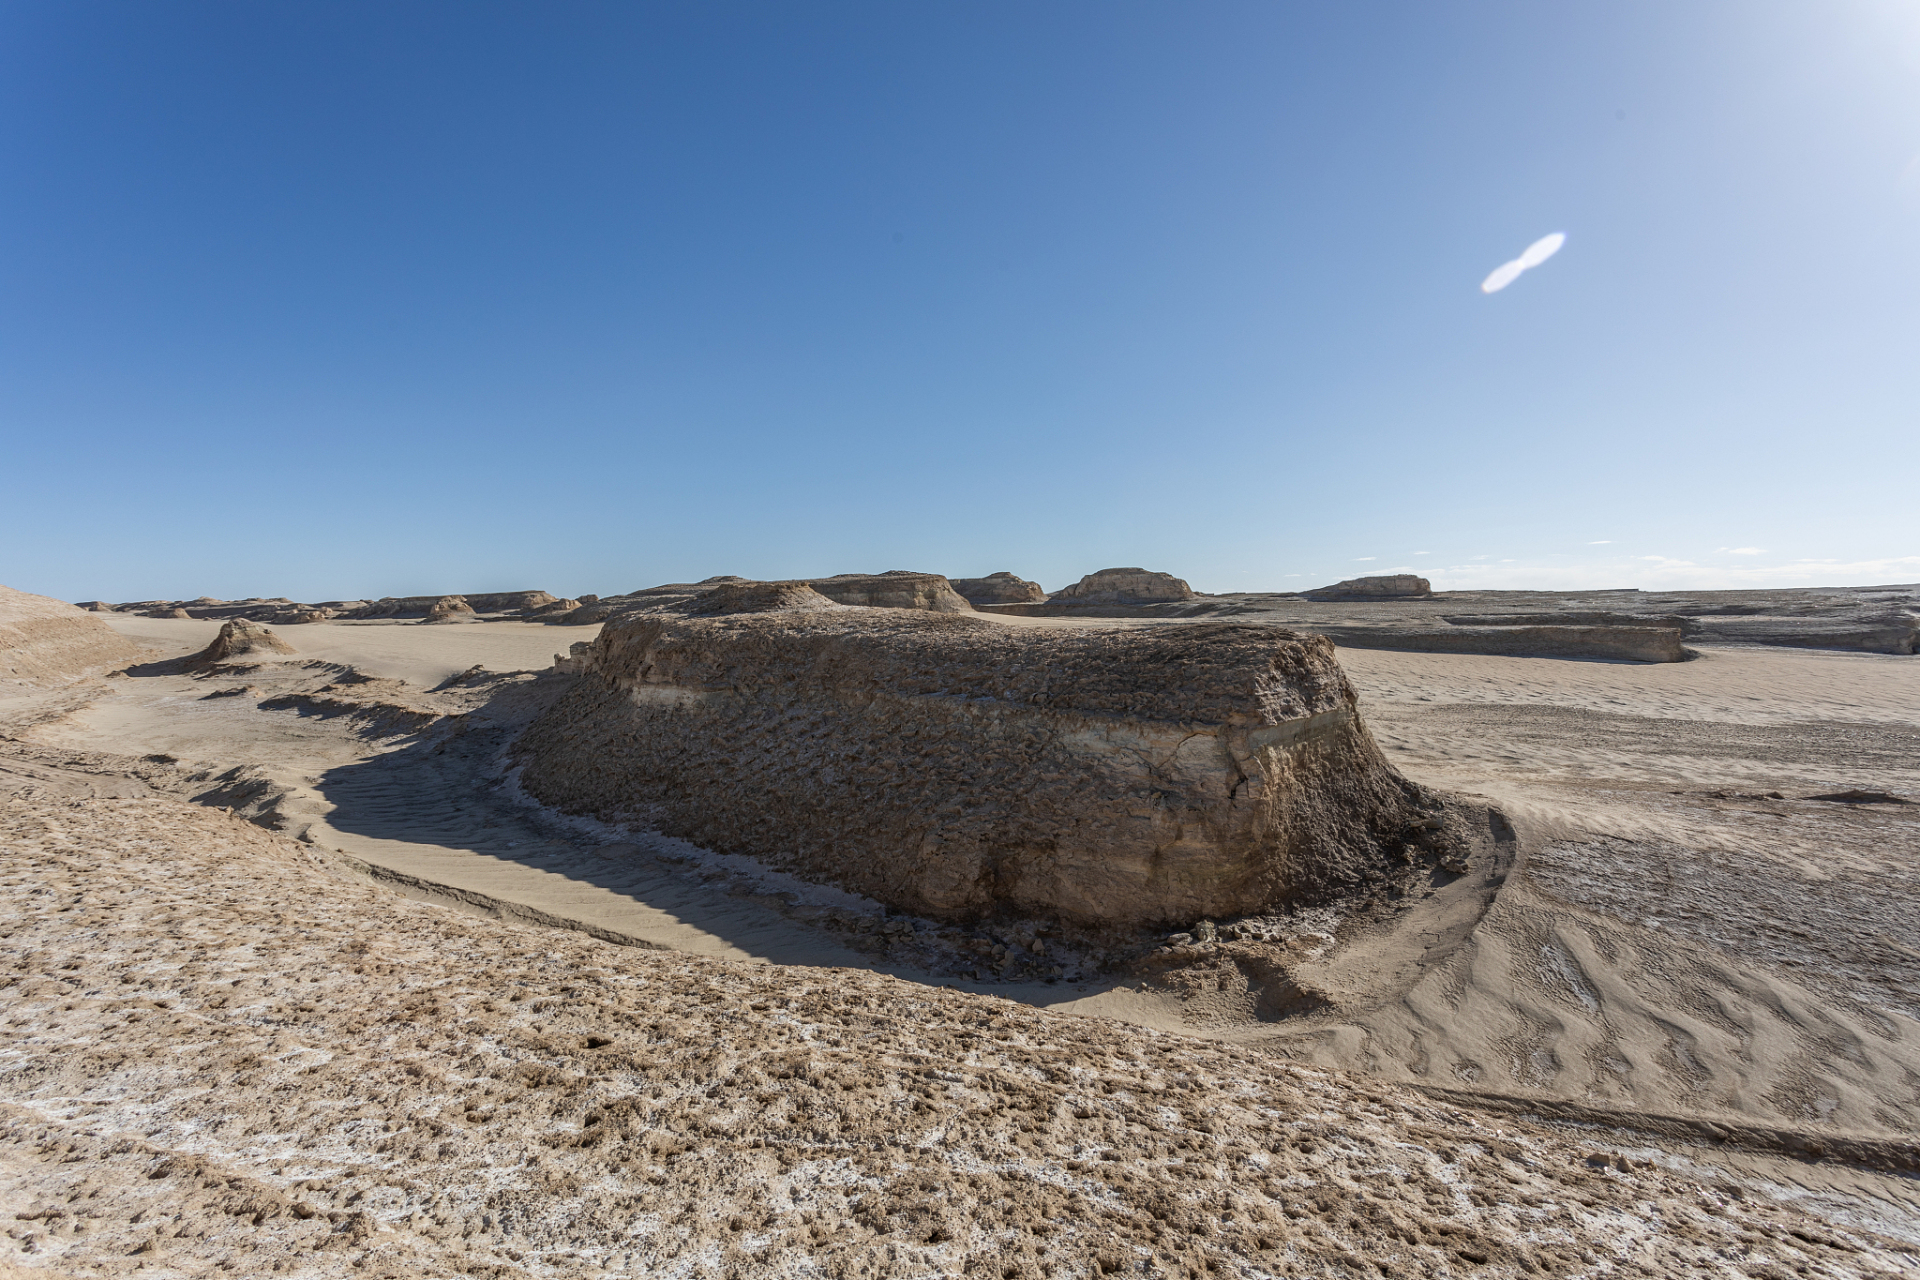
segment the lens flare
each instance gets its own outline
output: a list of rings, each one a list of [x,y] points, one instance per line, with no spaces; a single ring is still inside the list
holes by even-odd
[[[1483,292],[1490,294],[1504,289],[1526,271],[1545,262],[1560,250],[1567,238],[1565,233],[1555,232],[1534,242],[1517,258],[1501,265],[1488,275],[1480,287]]]

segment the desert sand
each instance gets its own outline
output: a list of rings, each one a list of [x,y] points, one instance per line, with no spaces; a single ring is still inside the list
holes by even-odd
[[[599,628],[324,620],[279,630],[294,650],[193,669],[220,621],[77,613],[146,650],[119,676],[111,656],[0,689],[0,788],[8,889],[4,1189],[15,1266],[58,1274],[788,1275],[1373,1274],[1905,1274],[1920,1251],[1920,929],[1915,887],[1920,800],[1920,664],[1903,655],[1706,643],[1692,661],[1653,664],[1339,648],[1361,714],[1392,765],[1446,800],[1465,860],[1366,898],[1190,928],[1129,951],[1014,923],[935,921],[729,853],[540,806],[519,788],[509,748],[575,677],[552,659]],[[1003,628],[1185,626],[1176,620],[1000,617]]]

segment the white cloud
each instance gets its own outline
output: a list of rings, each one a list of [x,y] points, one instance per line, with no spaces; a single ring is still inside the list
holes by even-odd
[[[1611,545],[1612,540],[1596,540],[1585,544],[1592,546]]]
[[[1371,556],[1366,557],[1357,557],[1355,562],[1362,562],[1373,561],[1377,559],[1377,557]]]
[[[1737,555],[1756,555],[1765,554],[1765,549],[1754,547],[1720,547],[1717,551]]]
[[[1425,551],[1417,551],[1412,554],[1417,555],[1427,555],[1432,553]]]
[[[1483,281],[1481,288],[1484,293],[1490,294],[1500,291],[1515,281],[1524,272],[1545,262],[1561,249],[1567,238],[1565,233],[1556,232],[1535,241],[1517,258],[1499,266]]]

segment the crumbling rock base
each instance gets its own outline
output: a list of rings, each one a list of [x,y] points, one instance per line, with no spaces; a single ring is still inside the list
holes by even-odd
[[[1160,925],[1326,900],[1375,876],[1400,849],[1418,793],[1386,764],[1357,714],[1354,694],[1325,639],[1264,627],[1220,623],[1133,630],[1013,628],[973,618],[913,612],[833,610],[690,619],[651,615],[615,619],[583,656],[580,682],[522,737],[523,785],[532,796],[566,809],[635,823],[862,892],[898,908],[956,921],[1019,913],[1096,926]]]

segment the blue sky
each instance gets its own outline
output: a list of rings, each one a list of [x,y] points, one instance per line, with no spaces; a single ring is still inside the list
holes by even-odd
[[[1898,0],[1310,5],[1278,3],[131,4],[10,1],[0,24],[0,582],[69,599],[276,595],[305,599],[528,587],[601,594],[727,572],[764,578],[910,567],[967,576],[1006,568],[1054,587],[1110,564],[1168,569],[1204,590],[1285,589],[1411,567],[1443,586],[1734,586],[1920,581],[1920,6]],[[1486,273],[1554,230],[1567,247],[1499,294],[1479,291]]]

